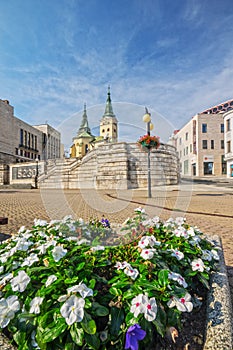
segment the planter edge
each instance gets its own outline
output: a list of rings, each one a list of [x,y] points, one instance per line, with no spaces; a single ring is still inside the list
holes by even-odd
[[[223,251],[221,237],[215,235],[208,238],[215,243],[215,245],[218,249],[219,260],[218,265],[218,270],[211,275],[210,283],[211,285],[210,291],[208,292],[207,303],[207,312],[206,329],[205,344],[203,350],[233,350],[233,317],[231,297],[230,289],[229,284]]]

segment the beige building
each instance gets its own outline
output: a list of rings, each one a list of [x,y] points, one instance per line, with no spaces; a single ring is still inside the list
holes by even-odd
[[[204,176],[209,175],[222,176],[226,176],[225,146],[229,146],[226,140],[224,147],[224,113],[232,109],[233,100],[230,100],[196,115],[185,125],[180,130],[176,130],[169,141],[176,147],[180,161],[180,172],[181,176]],[[226,116],[225,125],[227,124],[226,120],[228,119]]]
[[[64,153],[64,152],[61,146],[61,136],[60,132],[55,129],[51,126],[47,124],[44,124],[40,125],[36,125],[33,127],[39,130],[43,133],[42,138],[43,138],[42,143],[42,159],[44,160],[62,158]]]
[[[45,160],[56,157],[61,158],[60,151],[61,146],[60,133],[48,125],[39,125],[34,127],[14,116],[14,108],[10,105],[8,100],[0,100],[0,164],[6,164],[20,162],[26,162],[38,160]],[[50,137],[52,134],[52,144]]]
[[[227,165],[227,177],[233,177],[233,110],[230,110],[224,114],[224,119],[225,139],[225,158]]]

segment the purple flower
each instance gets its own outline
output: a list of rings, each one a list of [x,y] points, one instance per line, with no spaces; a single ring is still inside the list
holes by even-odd
[[[126,338],[125,349],[136,350],[138,350],[138,342],[139,340],[143,340],[146,335],[146,332],[137,324],[134,325],[129,327],[126,334]]]
[[[104,216],[101,220],[101,222],[103,226],[103,227],[110,228],[110,223],[108,219],[105,219]]]

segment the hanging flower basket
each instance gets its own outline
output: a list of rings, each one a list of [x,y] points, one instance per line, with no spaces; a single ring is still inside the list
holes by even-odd
[[[159,137],[155,136],[151,136],[147,134],[139,138],[140,139],[136,142],[142,147],[142,149],[146,150],[154,148],[157,149],[160,145]]]

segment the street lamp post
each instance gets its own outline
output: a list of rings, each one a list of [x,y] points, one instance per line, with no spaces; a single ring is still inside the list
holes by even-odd
[[[39,159],[37,158],[35,159],[36,163],[36,167],[35,182],[35,187],[37,190],[38,186],[38,180],[39,170],[39,166],[38,162],[39,164]]]
[[[143,120],[146,124],[147,122],[147,135],[151,136],[150,135],[150,131],[153,130],[153,124],[151,122],[151,114],[149,113],[147,108],[145,106],[145,112],[146,112],[144,116],[143,115]],[[151,184],[151,173],[150,156],[150,147],[148,147],[148,153],[147,151],[148,159],[148,198],[150,198],[152,197]]]

